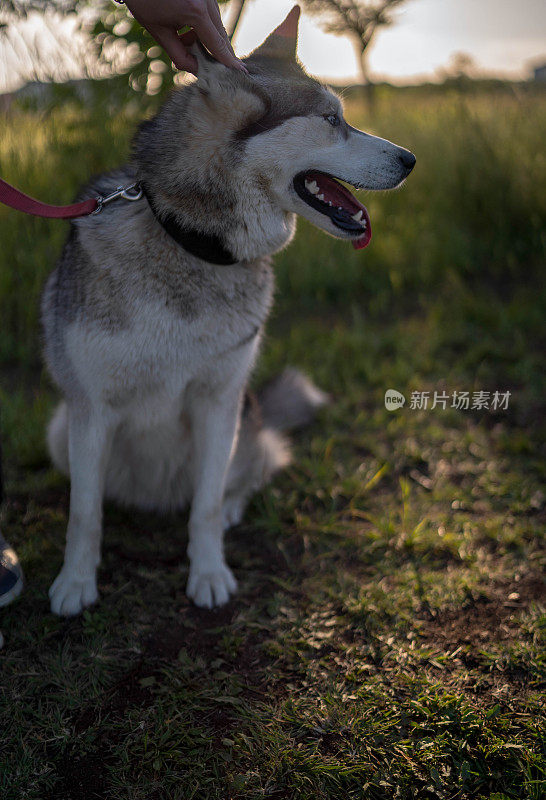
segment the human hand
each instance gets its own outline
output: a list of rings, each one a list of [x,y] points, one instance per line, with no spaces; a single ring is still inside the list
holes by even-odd
[[[189,51],[189,47],[194,40],[191,36],[179,36],[178,31],[186,25],[191,26],[197,37],[209,51],[213,57],[228,67],[234,68],[247,72],[246,68],[235,54],[223,25],[216,0],[153,0],[126,0],[125,4],[137,20],[153,37],[168,54],[177,68],[197,74],[197,60]]]

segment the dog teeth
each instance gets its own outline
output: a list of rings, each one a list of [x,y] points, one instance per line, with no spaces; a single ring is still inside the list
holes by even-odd
[[[324,194],[318,194],[317,197],[319,200],[324,201]]]
[[[357,213],[352,216],[352,219],[357,222],[360,222],[362,219],[363,215],[363,211],[361,210],[360,209]]]
[[[319,192],[319,188],[316,182],[316,181],[309,182],[307,181],[306,180],[305,185],[306,189],[312,194],[316,194]]]

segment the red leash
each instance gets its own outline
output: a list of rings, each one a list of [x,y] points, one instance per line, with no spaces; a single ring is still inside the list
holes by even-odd
[[[121,198],[132,201],[140,199],[144,195],[138,183],[134,183],[126,187],[120,187],[108,196],[92,198],[79,203],[63,206],[55,206],[41,202],[25,194],[0,178],[0,203],[28,214],[42,217],[64,219],[70,219],[89,215],[95,213],[99,213],[104,205],[116,199]]]

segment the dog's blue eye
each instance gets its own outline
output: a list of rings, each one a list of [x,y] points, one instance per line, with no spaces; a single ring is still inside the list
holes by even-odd
[[[341,121],[338,115],[334,114],[329,114],[331,115],[325,115],[325,117],[324,117],[329,123],[330,124],[335,127],[340,125]]]

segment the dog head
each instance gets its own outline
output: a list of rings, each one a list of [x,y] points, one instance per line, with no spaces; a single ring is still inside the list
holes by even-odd
[[[296,58],[299,9],[297,5],[265,42],[244,61],[249,75],[218,64],[197,42],[192,48],[198,63],[198,80],[175,92],[152,121],[143,125],[136,141],[136,157],[140,176],[159,213],[174,215],[179,224],[215,235],[237,260],[251,259],[275,252],[288,242],[295,231],[295,215],[300,215],[333,236],[350,241],[356,248],[367,246],[372,235],[368,211],[339,180],[361,189],[374,190],[391,189],[402,183],[415,165],[415,157],[408,151],[392,143],[353,128],[344,120],[342,105],[334,93],[306,74]]]

